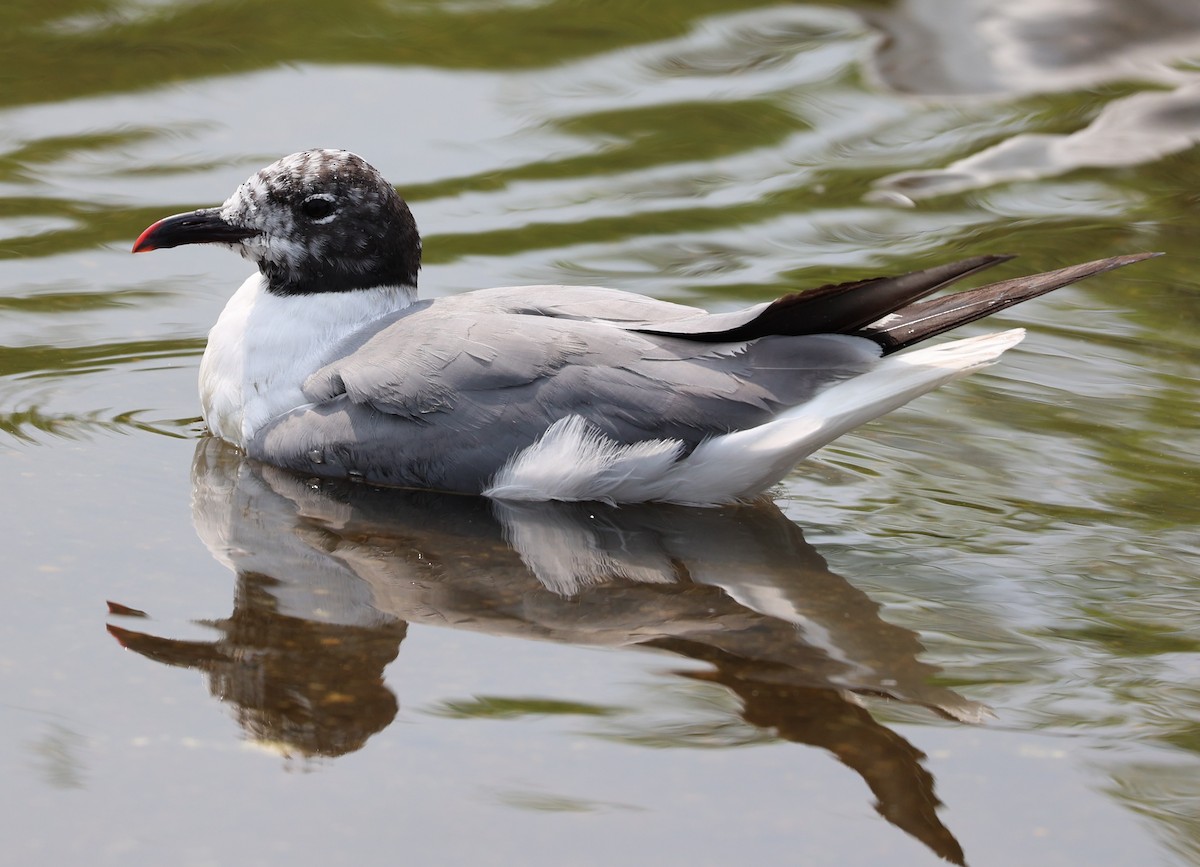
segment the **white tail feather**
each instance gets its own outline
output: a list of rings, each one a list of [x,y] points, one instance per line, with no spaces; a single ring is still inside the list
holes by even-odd
[[[675,460],[683,444],[662,440],[624,446],[607,439],[584,420],[575,416],[558,421],[534,444],[510,459],[483,494],[500,499],[527,500],[600,500],[620,502],[662,501],[696,505],[712,505],[753,496],[781,479],[800,460],[855,427],[895,409],[942,384],[988,364],[1024,338],[1024,329],[1013,330],[949,342],[886,358],[868,372],[832,386],[804,404],[787,410],[765,425],[705,440],[684,460]]]

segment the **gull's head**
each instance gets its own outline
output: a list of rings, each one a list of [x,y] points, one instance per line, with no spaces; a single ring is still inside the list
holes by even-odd
[[[317,149],[289,155],[253,174],[220,206],[168,217],[149,226],[134,243],[133,253],[197,243],[223,243],[256,263],[267,281],[269,291],[282,296],[385,287],[415,287],[422,248],[414,220],[405,202],[376,169],[357,155],[343,150]]]

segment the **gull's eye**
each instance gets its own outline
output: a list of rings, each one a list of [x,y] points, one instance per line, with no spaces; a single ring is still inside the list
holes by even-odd
[[[314,194],[305,199],[300,205],[300,209],[304,216],[313,221],[321,221],[331,216],[335,210],[334,198],[326,194]]]

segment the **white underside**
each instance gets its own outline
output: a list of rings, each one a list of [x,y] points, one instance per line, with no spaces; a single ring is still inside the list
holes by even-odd
[[[1023,328],[955,341],[885,358],[871,371],[831,387],[809,402],[787,411],[764,425],[707,440],[681,461],[684,444],[669,439],[622,445],[606,438],[581,417],[571,416],[554,423],[536,443],[518,453],[497,473],[484,495],[498,499],[632,502],[659,501],[710,506],[753,496],[781,479],[798,461],[856,426],[891,411],[946,382],[988,364],[1025,337]]]
[[[210,334],[200,368],[199,382],[203,416],[211,433],[243,448],[257,430],[270,420],[309,402],[302,390],[303,383],[316,371],[333,359],[329,357],[343,339],[377,319],[411,304],[415,293],[410,287],[383,287],[362,291],[282,297],[266,292],[264,277],[257,273],[248,278],[227,303]]]

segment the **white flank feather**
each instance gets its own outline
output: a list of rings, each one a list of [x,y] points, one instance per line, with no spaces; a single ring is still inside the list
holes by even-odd
[[[626,502],[639,502],[655,498],[643,496],[641,492],[648,481],[668,475],[684,445],[676,440],[651,440],[624,446],[608,438],[582,417],[570,416],[554,423],[537,442],[518,453],[501,468],[483,494],[497,499]]]
[[[661,501],[695,505],[713,505],[753,496],[781,479],[797,462],[849,430],[897,408],[944,383],[990,363],[1025,337],[1023,328],[959,340],[888,357],[866,373],[832,386],[810,400],[757,427],[720,436],[702,443],[683,460],[676,460],[684,445],[676,440],[657,440],[625,446],[610,440],[579,416],[556,421],[537,442],[514,456],[497,474],[484,495],[500,499],[525,500],[598,500],[612,502]]]

